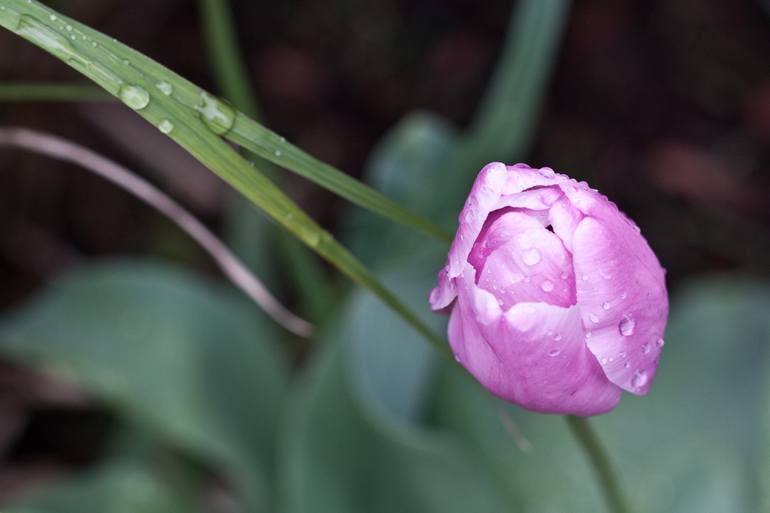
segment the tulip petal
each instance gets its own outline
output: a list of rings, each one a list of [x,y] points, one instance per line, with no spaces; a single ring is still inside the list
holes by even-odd
[[[577,300],[585,328],[590,336],[587,340],[588,347],[596,356],[608,379],[625,390],[642,396],[647,393],[655,376],[667,318],[668,303],[663,269],[637,228],[611,203],[599,195],[590,191],[581,191],[573,202],[589,216],[581,220],[574,233],[574,260],[577,290]]]
[[[565,308],[541,303],[519,303],[504,313],[491,293],[475,286],[473,269],[469,267],[458,281],[458,299],[452,312],[449,324],[449,341],[458,360],[483,385],[499,397],[531,410],[546,413],[567,413],[581,415],[594,415],[611,410],[620,399],[621,389],[608,381],[596,360],[586,346],[578,307]]]
[[[531,214],[515,211],[503,211],[498,215],[492,214],[477,240],[467,260],[476,270],[477,285],[495,295],[503,308],[507,309],[520,302],[541,302],[566,307],[576,303],[576,293],[571,254],[565,249],[559,237],[542,226]]]

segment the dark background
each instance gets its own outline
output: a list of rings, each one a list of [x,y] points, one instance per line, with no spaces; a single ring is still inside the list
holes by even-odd
[[[638,223],[666,269],[672,288],[691,275],[728,270],[768,276],[770,263],[770,5],[763,1],[697,0],[640,1],[622,0],[581,0],[574,3],[527,163],[548,166],[589,182],[611,198]],[[394,1],[300,0],[279,2],[234,1],[241,45],[267,125],[319,158],[359,177],[371,148],[392,124],[414,109],[434,111],[462,126],[468,123],[488,80],[506,33],[511,5],[509,1]],[[215,272],[207,258],[169,223],[125,193],[73,167],[20,152],[0,151],[0,308],[11,308],[75,262],[112,255],[153,254]],[[30,482],[86,463],[98,454],[100,437],[111,419],[73,392],[4,363],[0,370],[0,489],[6,497]],[[226,189],[122,106],[104,103],[32,103],[0,104],[0,123],[39,128],[74,140],[128,165],[163,186],[215,228],[221,225]],[[178,0],[51,1],[50,5],[138,49],[198,84],[214,89],[194,2]],[[74,71],[8,32],[0,34],[0,79],[12,81],[80,81]],[[342,203],[308,183],[291,178],[287,186],[294,197],[327,227],[334,228]]]

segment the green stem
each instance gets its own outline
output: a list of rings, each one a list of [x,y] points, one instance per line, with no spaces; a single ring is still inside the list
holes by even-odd
[[[589,423],[587,418],[569,415],[566,419],[571,431],[582,447],[589,459],[601,487],[608,510],[614,513],[631,513],[630,508],[617,479],[617,473],[613,468],[607,452],[601,443],[598,436]]]

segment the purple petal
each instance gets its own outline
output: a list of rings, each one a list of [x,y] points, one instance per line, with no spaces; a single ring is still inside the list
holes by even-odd
[[[577,299],[583,323],[590,336],[587,340],[588,346],[603,367],[608,379],[625,390],[640,395],[647,393],[654,378],[666,324],[668,309],[664,272],[657,259],[636,227],[611,203],[599,195],[590,191],[582,191],[571,198],[587,216],[579,224],[574,234],[574,262],[577,288]]]
[[[593,415],[611,410],[620,399],[621,389],[608,381],[595,358],[586,347],[578,307],[565,308],[541,303],[519,303],[503,314],[493,294],[474,286],[473,270],[469,265],[462,277],[458,279],[458,299],[452,312],[449,324],[449,341],[459,362],[487,388],[500,397],[530,410],[548,413],[565,413],[581,415]]]

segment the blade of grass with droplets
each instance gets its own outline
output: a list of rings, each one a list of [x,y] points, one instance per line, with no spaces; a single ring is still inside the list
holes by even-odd
[[[433,344],[442,353],[449,356],[447,345],[326,231],[319,227],[310,217],[258,170],[252,166],[220,137],[231,129],[236,117],[234,109],[140,53],[88,27],[58,13],[33,0],[0,0],[0,25],[54,55],[117,97],[153,125],[173,139],[198,160],[258,206],[289,231],[352,279],[374,293]]]
[[[260,109],[237,43],[237,33],[229,0],[199,0],[198,2],[210,63],[218,86],[224,97],[231,101],[237,109],[256,120],[260,119]],[[302,245],[285,233],[280,233],[276,244],[270,246],[281,253],[281,263],[287,268],[289,277],[304,306],[308,307],[308,313],[318,324],[327,318],[328,307],[335,302],[329,300],[336,296],[337,291],[313,255]],[[228,222],[234,241],[240,241],[241,247],[247,243],[241,239],[248,237],[252,246],[259,243],[254,236],[267,228],[262,217],[254,218],[253,208],[246,209],[242,198],[238,198],[229,205]],[[246,157],[257,162],[268,177],[280,184],[280,177],[272,165],[260,158],[249,153]],[[262,239],[271,238],[268,232]]]
[[[14,102],[29,101],[113,101],[114,98],[101,89],[88,84],[73,84],[5,82],[0,84],[0,102],[10,101]]]

